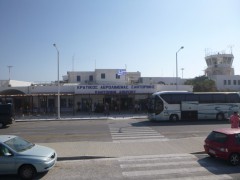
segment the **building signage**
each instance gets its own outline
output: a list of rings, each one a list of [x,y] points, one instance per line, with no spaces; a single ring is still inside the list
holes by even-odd
[[[147,93],[151,93],[155,92],[155,86],[153,85],[77,85],[75,89],[75,94],[134,94]]]

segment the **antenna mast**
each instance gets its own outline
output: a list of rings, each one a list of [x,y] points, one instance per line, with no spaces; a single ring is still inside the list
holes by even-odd
[[[232,50],[234,46],[235,45],[230,45],[228,47],[230,48],[230,52],[232,55]]]
[[[13,66],[7,66],[9,70],[9,81],[10,81],[11,69]]]
[[[74,71],[74,59],[75,55],[73,55],[72,60],[72,71]]]

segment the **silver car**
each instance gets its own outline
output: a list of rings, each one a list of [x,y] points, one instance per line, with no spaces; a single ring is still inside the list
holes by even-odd
[[[0,174],[18,174],[21,178],[26,179],[31,179],[37,174],[35,173],[44,172],[50,170],[55,164],[57,159],[57,155],[55,150],[47,147],[34,144],[25,140],[20,137],[11,135],[0,135]]]

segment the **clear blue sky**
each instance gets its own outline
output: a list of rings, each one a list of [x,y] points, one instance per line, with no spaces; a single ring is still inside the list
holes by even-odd
[[[127,67],[127,71],[131,72],[140,71],[143,77],[176,77],[176,52],[181,46],[185,48],[178,53],[178,62],[179,76],[183,76],[180,68],[184,68],[183,78],[191,78],[202,75],[206,67],[205,58],[205,48],[209,51],[223,51],[230,53],[231,45],[234,58],[235,74],[240,74],[240,1],[236,0],[0,0],[0,80],[9,79],[8,66],[11,65],[11,79],[36,82],[57,80],[57,52],[52,43],[57,43],[60,54],[60,79],[70,71],[94,71],[95,67],[99,69],[119,69]]]

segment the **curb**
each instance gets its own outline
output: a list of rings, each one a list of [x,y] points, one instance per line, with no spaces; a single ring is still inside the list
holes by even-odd
[[[59,161],[69,161],[80,160],[84,160],[99,159],[107,159],[116,158],[118,157],[114,157],[100,156],[77,156],[75,157],[59,157],[58,156],[57,161],[61,162]]]
[[[130,116],[126,117],[94,117],[78,118],[63,118],[59,119],[55,118],[47,118],[31,119],[16,119],[15,122],[21,122],[38,121],[70,121],[87,120],[113,120],[130,119],[147,119],[147,116]]]

